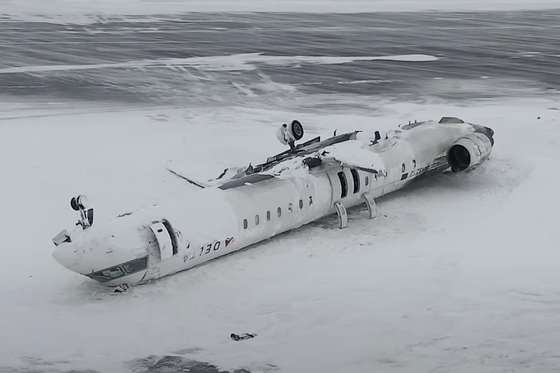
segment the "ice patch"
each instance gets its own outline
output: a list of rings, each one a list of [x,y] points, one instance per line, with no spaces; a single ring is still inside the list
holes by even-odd
[[[363,84],[375,84],[390,83],[393,81],[389,80],[358,80],[356,81],[340,81],[339,84],[344,85]]]
[[[13,67],[0,69],[0,74],[45,72],[117,68],[167,68],[172,69],[184,67],[191,67],[199,70],[212,71],[250,71],[256,69],[255,64],[265,64],[277,66],[296,66],[303,63],[328,65],[349,63],[357,61],[373,61],[377,60],[411,62],[425,62],[434,61],[439,58],[433,56],[416,54],[363,57],[300,56],[267,56],[260,53],[251,53],[226,56],[158,59],[149,59],[116,63],[73,65],[50,65]]]

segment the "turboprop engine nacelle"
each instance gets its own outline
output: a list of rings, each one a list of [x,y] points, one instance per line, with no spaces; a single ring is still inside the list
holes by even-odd
[[[476,132],[478,133],[473,133],[459,139],[450,147],[447,153],[447,160],[453,172],[459,172],[468,170],[473,168],[485,161],[489,156],[492,150],[492,143],[489,137],[484,134]]]

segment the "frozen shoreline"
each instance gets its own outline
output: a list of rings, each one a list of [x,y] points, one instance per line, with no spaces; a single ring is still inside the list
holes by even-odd
[[[123,0],[115,1],[105,0],[93,2],[84,0],[55,0],[47,2],[36,0],[17,1],[13,0],[0,0],[0,14],[4,19],[15,20],[60,23],[81,23],[104,22],[104,17],[113,17],[120,18],[124,21],[149,22],[166,15],[205,12],[214,13],[227,12],[250,13],[266,12],[297,13],[358,13],[381,12],[418,12],[429,11],[452,12],[536,10],[559,9],[560,5],[556,0],[541,0],[537,1],[523,0],[478,0],[466,2],[461,0],[354,0],[346,1],[324,0],[290,0],[286,1],[270,0],[255,1],[247,0],[188,0],[184,1],[174,0],[154,1],[132,0]]]

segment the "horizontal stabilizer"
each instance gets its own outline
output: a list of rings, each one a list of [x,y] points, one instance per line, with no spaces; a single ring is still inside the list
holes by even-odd
[[[203,183],[196,181],[187,177],[168,167],[166,169],[173,174],[182,179],[200,188],[204,188],[208,186],[203,185]]]
[[[200,188],[218,187],[231,181],[245,176],[247,168],[245,167],[231,167],[227,168],[218,176],[212,179],[207,179],[204,181],[187,176],[194,173],[199,174],[208,174],[208,170],[197,164],[185,165],[181,165],[170,161],[167,165],[166,168],[169,172],[182,179]]]

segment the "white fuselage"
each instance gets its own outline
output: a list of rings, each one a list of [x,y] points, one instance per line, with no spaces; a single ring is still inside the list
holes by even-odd
[[[336,212],[335,204],[339,202],[347,208],[363,203],[365,194],[377,198],[400,188],[419,177],[449,168],[445,154],[457,140],[474,132],[474,127],[465,123],[447,123],[426,122],[412,128],[399,130],[392,136],[373,145],[357,140],[348,140],[345,146],[355,143],[356,147],[366,148],[373,159],[384,166],[376,173],[354,167],[346,162],[326,162],[310,169],[301,166],[293,172],[285,171],[260,181],[223,189],[215,187],[200,190],[185,196],[179,196],[151,208],[125,216],[119,217],[104,225],[97,223],[85,230],[78,228],[70,234],[71,241],[59,245],[54,254],[55,258],[67,268],[112,286],[123,284],[131,285],[145,282],[190,268],[319,219]],[[299,163],[296,157],[291,159],[291,164]]]

